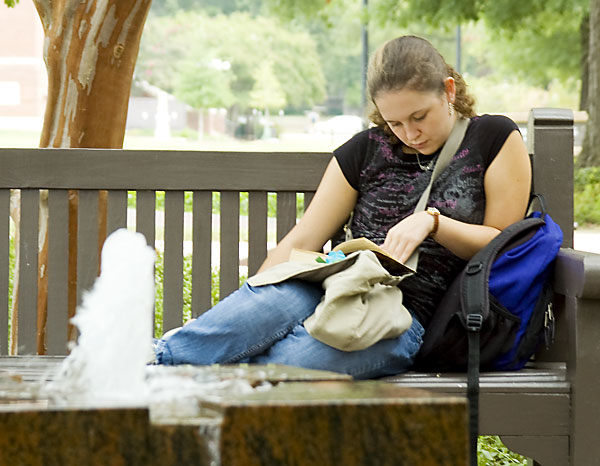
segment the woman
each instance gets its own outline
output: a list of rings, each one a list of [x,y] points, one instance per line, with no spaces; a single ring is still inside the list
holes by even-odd
[[[531,174],[528,155],[517,127],[511,120],[500,116],[475,116],[472,98],[467,94],[465,83],[428,41],[417,37],[405,36],[389,41],[377,50],[371,60],[368,72],[368,88],[375,108],[371,117],[376,126],[358,134],[335,151],[312,202],[302,219],[269,255],[261,270],[287,260],[292,248],[320,250],[354,212],[350,227],[355,237],[364,236],[379,244],[400,261],[406,261],[417,247],[421,248],[418,273],[402,282],[403,302],[413,316],[412,327],[397,338],[385,339],[362,351],[343,352],[314,340],[301,324],[313,311],[324,293],[320,286],[297,280],[254,288],[247,284],[197,319],[169,337],[159,341],[156,350],[158,364],[259,363],[276,363],[348,373],[357,378],[369,378],[407,371],[421,345],[424,330],[445,291],[465,262],[502,230],[524,216],[529,196]],[[429,182],[433,166],[459,115],[471,119],[466,135],[448,167],[433,183],[427,211],[414,212],[417,201]]]

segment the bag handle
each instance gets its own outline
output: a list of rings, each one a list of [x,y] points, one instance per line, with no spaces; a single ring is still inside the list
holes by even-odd
[[[451,132],[441,151],[431,177],[429,184],[425,189],[414,210],[414,213],[424,211],[427,205],[432,186],[435,180],[451,162],[452,158],[459,148],[468,127],[470,120],[459,116],[455,122]],[[417,270],[419,254],[419,247],[417,247],[409,259],[407,260],[405,265],[416,271]]]
[[[537,200],[539,205],[541,214],[541,218],[545,218],[545,217],[548,212],[547,203],[543,195],[534,192],[532,193],[531,193],[528,207],[528,211],[530,211],[535,200]]]

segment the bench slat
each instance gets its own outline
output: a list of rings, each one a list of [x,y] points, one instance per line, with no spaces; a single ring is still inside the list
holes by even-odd
[[[107,232],[107,236],[118,229],[127,227],[127,190],[112,190],[108,192]]]
[[[197,191],[193,193],[193,229],[192,276],[192,316],[196,317],[211,307],[211,281],[212,210],[212,192],[203,192]]]
[[[135,230],[145,236],[147,244],[155,250],[155,230],[156,218],[155,214],[156,204],[156,195],[155,191],[148,190],[136,191],[136,210],[135,222],[136,220]],[[154,323],[156,318],[155,313],[155,306],[153,302],[153,313],[152,322]],[[154,327],[152,330],[152,334],[154,334]]]
[[[566,365],[562,363],[554,363],[552,364],[533,364],[519,371],[485,372],[480,373],[480,385],[482,392],[495,393],[521,392],[538,393],[570,393],[570,385],[567,379]],[[463,373],[437,373],[409,372],[404,374],[384,378],[385,381],[403,386],[424,388],[449,393],[466,393],[467,381],[467,375]]]
[[[79,199],[78,210],[78,224],[77,265],[77,300],[78,306],[82,301],[82,297],[84,292],[91,289],[98,274],[99,269],[98,246],[98,202],[99,194],[97,190],[80,190],[78,194]]]
[[[165,331],[182,325],[183,319],[183,245],[184,223],[184,191],[166,191],[165,197],[164,254],[163,327]]]
[[[314,192],[304,192],[304,212],[306,212],[306,210],[312,201],[312,200],[314,196]]]
[[[36,354],[37,346],[36,340],[37,326],[38,254],[39,204],[40,194],[38,189],[22,189],[21,194],[20,235],[20,251],[19,261],[20,275],[18,295],[18,344],[17,353],[22,354]]]
[[[155,191],[147,190],[141,190],[136,192],[136,231],[142,233],[146,238],[148,246],[149,244],[153,249],[155,246],[155,216],[156,196]]]
[[[254,275],[266,257],[267,253],[268,217],[268,193],[263,191],[249,191],[248,222],[248,276]]]
[[[49,190],[48,196],[49,214],[48,281],[47,338],[46,343],[47,353],[56,355],[65,354],[67,348],[68,310],[68,241],[69,207],[68,190]]]
[[[225,152],[124,150],[104,149],[7,149],[0,151],[0,166],[5,166],[5,160],[10,162],[11,171],[0,171],[0,188],[21,188],[122,189],[138,190],[147,189],[186,190],[235,190],[239,191],[262,190],[274,192],[281,190],[299,191],[315,190],[331,157],[331,153],[247,153]]]
[[[240,230],[239,225],[239,192],[225,191],[221,193],[220,230],[220,294],[219,299],[221,300],[231,293],[239,288],[239,234]]]
[[[277,192],[277,242],[279,242],[294,226],[296,222],[296,192]]]
[[[8,309],[9,277],[9,248],[10,242],[9,237],[10,215],[10,190],[1,188],[0,193],[0,355],[8,354]]]

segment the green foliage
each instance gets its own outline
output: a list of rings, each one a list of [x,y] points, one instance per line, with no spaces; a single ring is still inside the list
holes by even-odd
[[[249,12],[253,14],[259,14],[263,9],[262,0],[164,0],[157,2],[153,2],[150,10],[152,15],[165,16],[173,15],[179,11],[194,11],[201,9],[211,15],[226,14],[230,14],[236,11],[240,11]]]
[[[495,436],[480,436],[478,440],[478,450],[477,454],[478,460],[478,466],[527,466],[527,459],[517,454],[510,451],[504,446],[499,437]]]
[[[330,4],[341,3],[334,0],[304,0],[300,1],[296,0],[263,0],[269,12],[290,21],[296,19],[311,19],[320,15],[333,5]]]
[[[164,275],[164,256],[162,252],[157,251],[157,257],[155,265],[155,335],[158,339],[164,332],[163,325]],[[183,275],[183,318],[184,322],[190,319],[192,315],[191,310],[191,299],[192,259],[191,255],[184,256]]]
[[[19,0],[4,0],[6,5],[9,7],[15,7]]]
[[[257,83],[259,79],[268,79],[262,75],[257,75],[257,64],[270,63],[268,80],[277,82],[273,86],[280,88],[285,96],[285,101],[291,105],[311,105],[322,100],[325,94],[325,82],[315,43],[308,33],[297,27],[284,26],[277,19],[266,17],[253,17],[246,13],[212,16],[199,12],[187,12],[181,11],[173,16],[150,17],[147,22],[141,44],[136,70],[136,76],[177,95],[183,100],[195,106],[234,105],[240,109],[252,108],[251,92],[266,83]]]
[[[477,71],[493,72],[504,78],[517,79],[537,85],[546,86],[554,80],[566,81],[579,78],[581,61],[580,32],[582,21],[589,9],[589,0],[498,0],[491,2],[482,2],[478,0],[415,0],[411,1],[397,0],[378,0],[371,10],[371,17],[377,22],[383,24],[397,24],[407,28],[417,17],[422,22],[444,29],[449,32],[459,24],[466,26],[478,21],[485,25],[484,38],[479,37],[468,54],[474,54],[482,60]],[[466,66],[472,74],[474,68]],[[443,56],[449,57],[442,51]]]
[[[163,325],[163,310],[164,258],[163,253],[158,250],[155,269],[155,337],[160,338],[164,332]],[[185,255],[183,263],[183,321],[185,322],[192,318],[191,304],[192,288],[192,255]],[[211,305],[213,306],[219,302],[219,291],[220,281],[218,268],[213,268],[211,274]],[[248,277],[244,275],[240,275],[239,283],[240,287]]]
[[[490,63],[495,63],[497,71],[512,78],[544,87],[554,80],[566,81],[580,76],[581,64],[581,39],[578,32],[581,25],[582,17],[576,14],[564,15],[553,12],[545,12],[523,23],[523,27],[513,30],[499,31],[493,35],[489,34],[486,42]]]
[[[9,246],[9,273],[8,296],[8,335],[1,335],[0,340],[0,350],[6,354],[9,343],[8,338],[11,332],[12,316],[12,307],[14,283],[14,277],[16,256],[15,241],[14,233],[11,232]]]
[[[267,215],[272,218],[276,217],[277,201],[276,193],[268,193],[267,198],[268,211]],[[240,215],[248,216],[248,193],[243,191],[240,195]],[[184,192],[184,212],[193,212],[193,192]],[[220,192],[213,192],[212,201],[212,214],[220,214]],[[160,211],[164,211],[164,201],[165,195],[164,191],[156,191],[156,209]],[[301,217],[304,211],[304,193],[297,193],[297,218]],[[136,191],[128,191],[128,208],[135,209],[136,205]]]
[[[175,76],[174,85],[175,95],[181,100],[186,102],[193,107],[200,109],[205,108],[226,108],[230,106],[235,102],[235,98],[230,88],[230,84],[233,77],[229,69],[218,69],[211,65],[212,61],[207,62],[197,61],[192,61],[188,63],[184,61],[181,65],[181,72]]]
[[[254,80],[254,85],[249,95],[250,99],[249,102],[252,107],[259,109],[267,109],[272,110],[283,109],[286,104],[286,97],[281,84],[275,75],[273,62],[268,61],[264,61],[259,63],[253,74]]]
[[[588,167],[576,169],[574,180],[574,213],[575,221],[579,224],[600,224],[600,167]]]

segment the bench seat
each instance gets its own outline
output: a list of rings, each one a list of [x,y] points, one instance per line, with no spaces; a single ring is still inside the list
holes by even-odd
[[[521,392],[541,394],[546,393],[564,393],[569,394],[571,389],[570,384],[567,379],[566,364],[562,363],[543,363],[537,364],[533,363],[520,371],[500,372],[481,372],[480,377],[480,389],[482,395],[497,393],[506,393]],[[383,378],[388,382],[407,387],[416,387],[451,394],[466,394],[467,382],[467,374],[455,373],[431,373],[409,372],[409,373]]]

